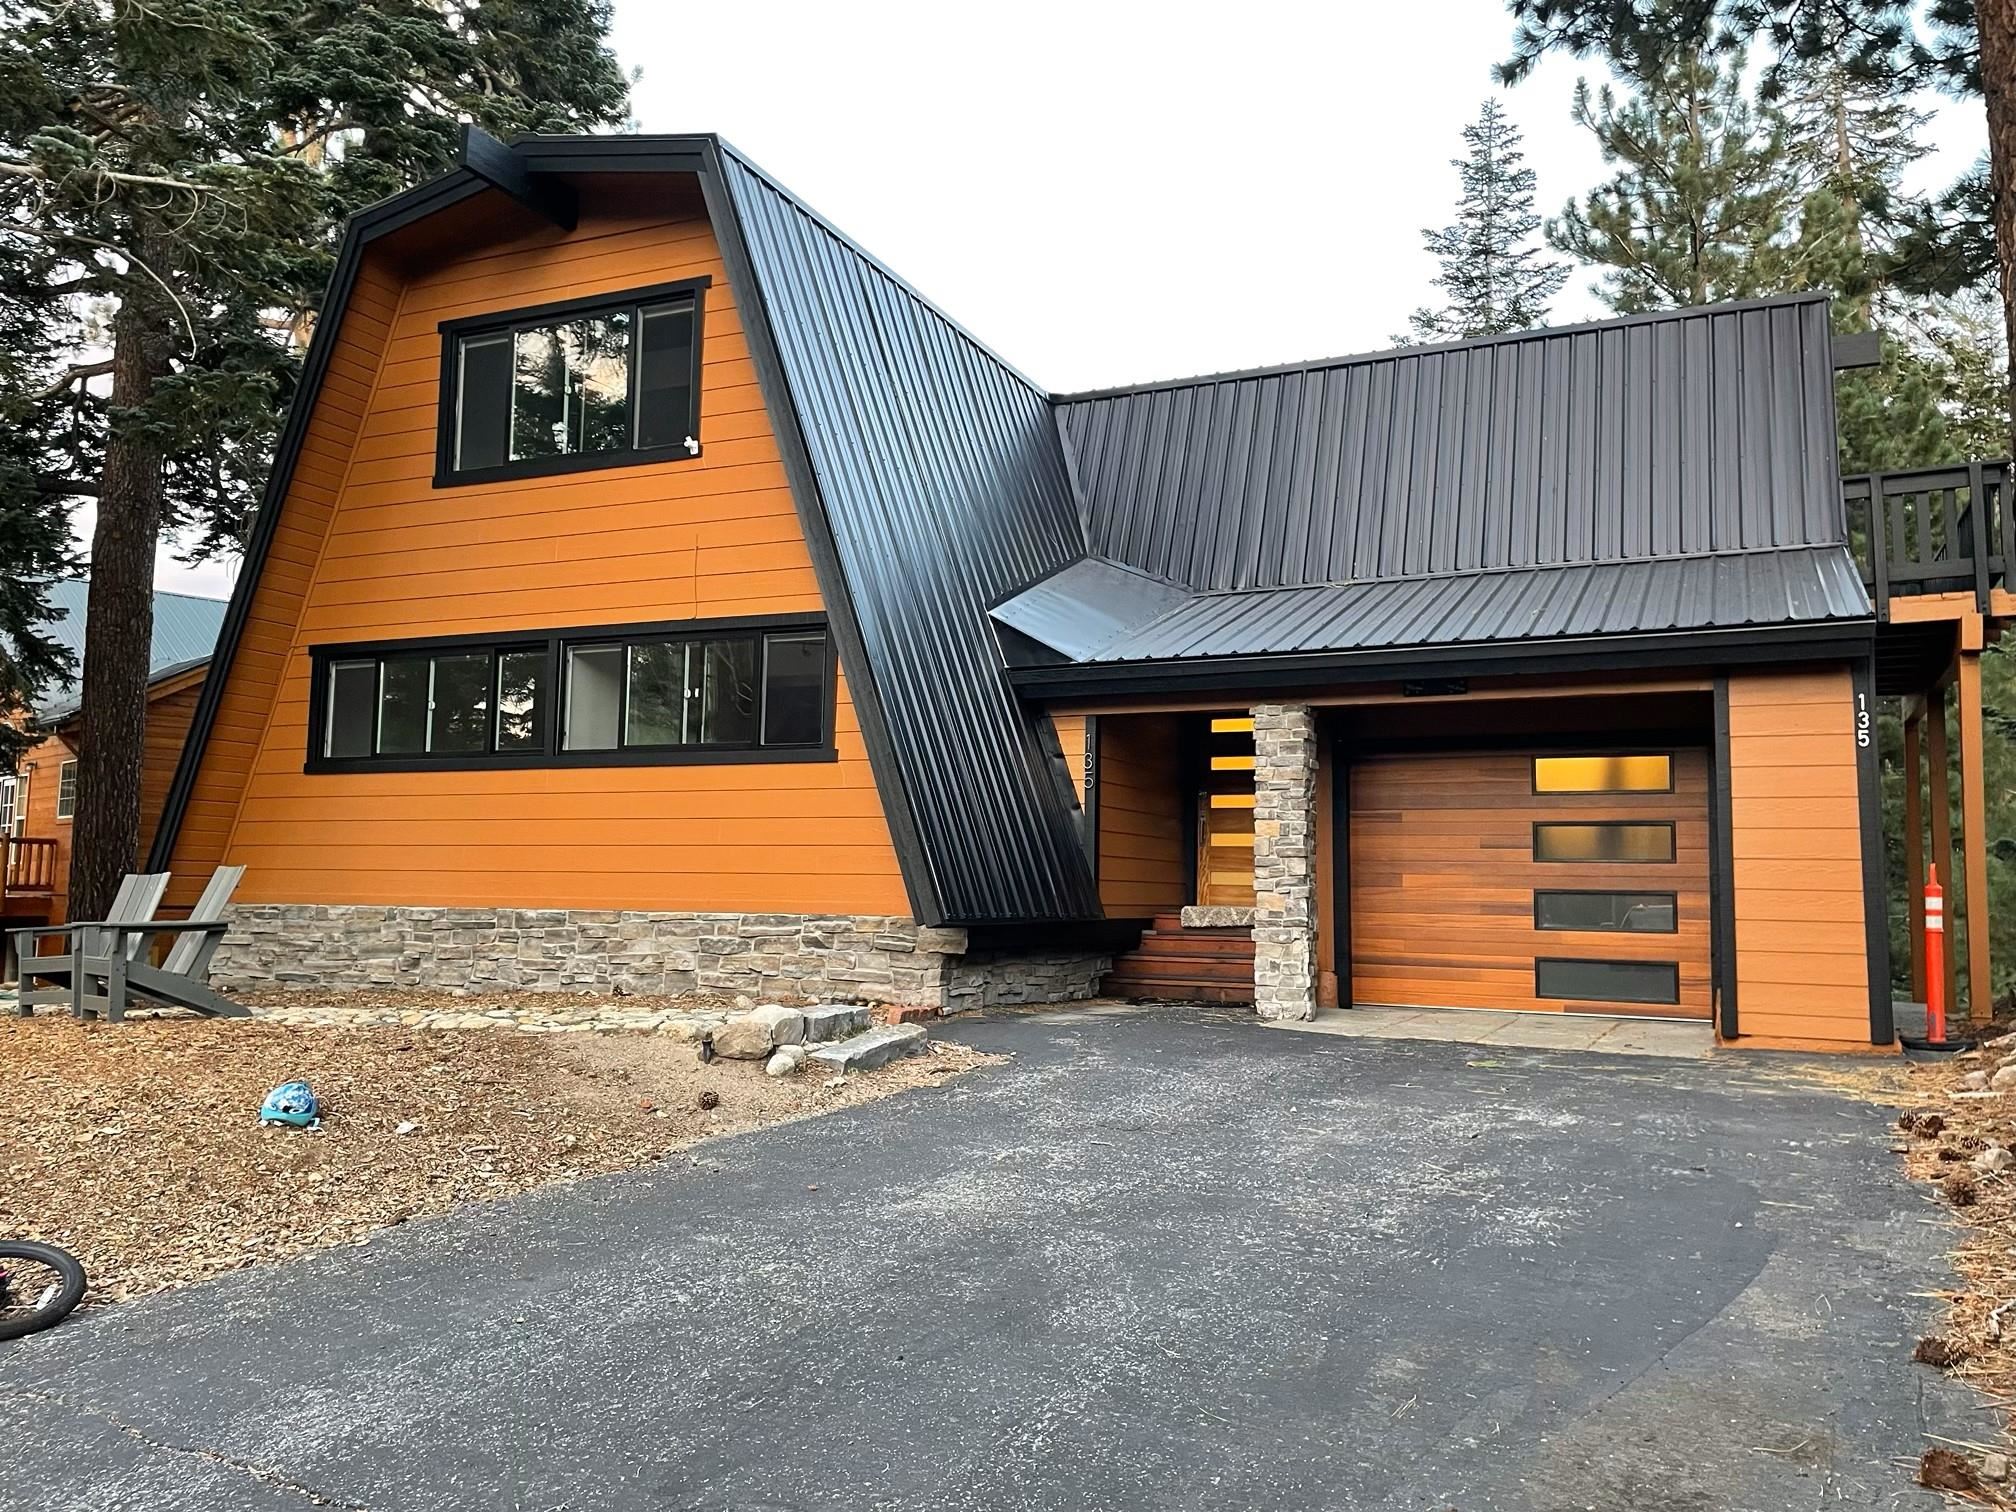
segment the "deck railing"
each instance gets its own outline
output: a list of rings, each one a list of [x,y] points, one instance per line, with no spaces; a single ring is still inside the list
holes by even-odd
[[[46,900],[55,890],[57,842],[54,838],[0,837],[0,900],[13,897],[34,897]]]
[[[1991,589],[2006,586],[2012,548],[2016,548],[2016,490],[2010,487],[2010,463],[1999,461],[1844,477],[1841,483],[1851,536],[1880,618],[1888,619],[1892,598],[1947,592],[1973,592],[1981,612],[1989,610]]]

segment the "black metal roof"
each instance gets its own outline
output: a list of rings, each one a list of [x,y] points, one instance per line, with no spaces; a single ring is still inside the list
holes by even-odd
[[[834,552],[825,597],[851,602],[863,654],[842,661],[858,700],[865,682],[888,743],[884,801],[905,804],[925,876],[911,878],[926,917],[961,922],[1090,918],[1100,914],[1093,877],[1072,817],[1068,785],[1044,751],[1035,720],[1007,683],[986,610],[1006,592],[1067,564],[1083,550],[1083,537],[1047,395],[725,144],[723,173]]]
[[[1082,664],[1412,648],[1861,621],[1871,614],[1869,599],[1847,546],[1830,546],[1445,573],[1334,584],[1207,592],[1164,587],[1159,597],[1120,598],[1113,589],[1126,570],[1089,558],[995,609],[995,618]]]
[[[1057,406],[1085,503],[1088,551],[1205,590],[1351,581],[1564,562],[1621,560],[1845,541],[1845,519],[1836,482],[1832,366],[1826,298],[1808,295],[1651,316],[1065,398]]]

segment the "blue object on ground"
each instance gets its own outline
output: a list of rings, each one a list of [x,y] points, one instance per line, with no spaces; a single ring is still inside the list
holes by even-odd
[[[319,1103],[308,1082],[297,1080],[278,1085],[267,1094],[260,1111],[261,1126],[278,1124],[310,1128],[319,1126]]]

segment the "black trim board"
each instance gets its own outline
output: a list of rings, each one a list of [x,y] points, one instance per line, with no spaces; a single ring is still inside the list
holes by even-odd
[[[1330,757],[1332,774],[1331,834],[1328,838],[1331,849],[1332,875],[1332,968],[1337,984],[1337,1004],[1340,1009],[1352,1007],[1352,977],[1350,859],[1351,834],[1350,785],[1351,752],[1338,721],[1329,720]]]
[[[461,165],[494,187],[566,232],[574,230],[578,221],[578,197],[573,185],[545,174],[534,173],[510,147],[472,124],[462,125],[460,156]]]
[[[1889,1045],[1895,1041],[1880,766],[1876,722],[1875,663],[1873,655],[1856,661],[1850,669],[1856,723],[1858,791],[1864,896],[1865,929],[1869,993],[1870,1040],[1873,1045]]]
[[[1711,978],[1717,1000],[1717,1027],[1720,1038],[1731,1041],[1739,1035],[1735,931],[1735,897],[1732,842],[1733,806],[1730,773],[1730,712],[1728,675],[1718,672],[1713,683],[1713,744],[1710,767],[1709,842],[1710,855],[1709,896],[1711,927]]]

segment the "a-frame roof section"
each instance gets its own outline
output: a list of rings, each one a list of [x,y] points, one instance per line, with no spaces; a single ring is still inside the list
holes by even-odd
[[[506,183],[529,195],[541,176],[613,172],[697,174],[731,279],[744,293],[745,326],[917,917],[928,924],[1041,923],[1098,919],[1101,908],[1073,818],[1069,776],[1048,756],[1036,720],[1007,685],[986,607],[1079,556],[1084,541],[1048,397],[739,154],[712,136],[530,137],[511,144],[525,182],[491,154],[481,174],[466,166],[355,216],[343,242],[297,401],[290,412],[205,690],[156,837],[150,865],[168,865],[351,290],[367,246]]]

